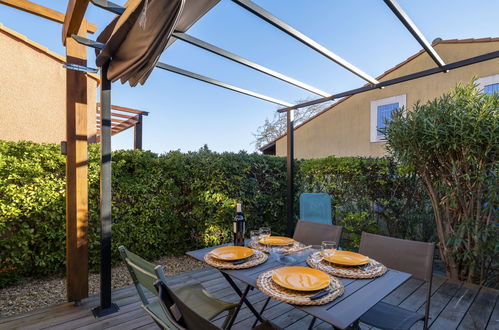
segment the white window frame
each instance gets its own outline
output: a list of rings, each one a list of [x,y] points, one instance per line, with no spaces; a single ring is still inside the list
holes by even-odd
[[[492,75],[478,78],[475,83],[478,85],[478,89],[481,91],[483,91],[484,87],[488,85],[495,84],[499,83],[499,74],[494,74],[496,75]]]
[[[387,104],[398,103],[400,107],[404,107],[406,110],[406,94],[402,94],[400,95],[394,96],[382,99],[371,101],[370,120],[370,142],[381,142],[385,141],[384,136],[378,135],[377,128],[378,107]]]

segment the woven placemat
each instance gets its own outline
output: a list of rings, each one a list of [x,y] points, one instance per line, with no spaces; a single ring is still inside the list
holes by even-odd
[[[310,255],[307,259],[307,264],[311,267],[325,272],[332,275],[344,278],[361,279],[371,278],[378,277],[384,274],[388,269],[382,264],[371,258],[366,265],[360,266],[343,266],[331,263],[323,259],[319,250]]]
[[[245,263],[235,265],[232,261],[226,261],[215,258],[209,253],[205,253],[204,260],[208,265],[221,269],[244,269],[253,267],[259,265],[263,263],[268,259],[268,255],[262,252],[257,250],[253,250],[253,255],[249,257]]]
[[[270,251],[270,249],[268,246],[255,241],[249,241],[247,245],[248,247],[252,249],[261,251],[267,253],[271,252]],[[295,244],[289,244],[291,245],[283,246],[275,246],[284,249],[289,249],[289,251],[293,251],[291,250],[301,247],[299,246],[295,246]]]
[[[337,278],[330,276],[331,280],[331,283],[328,288],[331,291],[327,295],[315,300],[311,300],[310,297],[315,295],[321,290],[308,292],[291,290],[281,287],[272,280],[272,270],[260,274],[260,275],[257,279],[256,284],[257,288],[263,293],[277,300],[296,305],[322,305],[330,302],[343,294],[344,290],[343,284]]]

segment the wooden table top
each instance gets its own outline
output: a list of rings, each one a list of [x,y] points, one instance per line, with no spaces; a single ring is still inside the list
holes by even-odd
[[[410,274],[391,269],[389,269],[383,276],[372,279],[346,279],[340,278],[345,288],[344,294],[331,302],[324,305],[314,306],[301,306],[295,305],[295,307],[305,312],[337,327],[342,329],[346,328],[357,320],[366,312],[377,303],[411,277]],[[312,251],[308,251],[299,255],[295,255],[296,262],[291,265],[283,265],[270,258],[263,264],[248,269],[234,270],[220,270],[233,278],[245,283],[256,288],[256,281],[259,275],[264,272],[273,269],[285,266],[307,266],[306,259]],[[204,255],[208,252],[221,246],[216,246],[188,252],[186,254],[199,260],[204,262]]]

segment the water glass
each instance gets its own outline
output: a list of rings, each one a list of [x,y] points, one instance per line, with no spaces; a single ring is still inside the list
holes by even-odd
[[[264,241],[271,236],[271,229],[268,227],[261,227],[259,230],[259,239]]]
[[[250,234],[251,241],[256,242],[258,242],[260,234],[260,231],[258,230],[252,230],[251,229]]]
[[[321,248],[321,254],[325,257],[331,257],[335,254],[337,247],[337,245],[335,241],[322,241]]]

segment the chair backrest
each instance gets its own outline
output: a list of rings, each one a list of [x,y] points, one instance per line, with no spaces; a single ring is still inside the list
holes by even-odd
[[[181,316],[179,323],[183,324],[187,329],[194,330],[200,329],[207,330],[220,330],[222,329],[216,326],[208,320],[203,317],[184,303],[167,285],[164,280],[160,280],[155,283],[155,287],[157,288],[160,298],[166,298],[166,300],[160,299],[160,302],[164,310],[168,306],[163,302],[170,300],[175,304],[168,308],[171,310],[172,307],[176,308],[180,312]],[[165,311],[167,313],[169,312]]]
[[[363,232],[361,238],[359,253],[366,255],[382,263],[387,267],[412,274],[414,278],[426,281],[430,281],[432,277],[433,263],[435,244],[395,238]]]
[[[147,305],[149,302],[143,291],[142,287],[145,288],[153,294],[157,295],[157,291],[154,286],[154,283],[160,278],[155,271],[156,266],[143,259],[139,256],[127,250],[124,246],[120,246],[119,249],[120,254],[125,263],[140,297],[143,303],[143,304]],[[161,279],[165,279],[164,273],[161,273],[163,278]]]
[[[167,315],[168,319],[171,323],[170,328],[185,329],[186,327],[183,317],[171,295],[167,285],[164,280],[157,280],[154,284],[158,294],[158,300],[163,312]]]
[[[302,193],[299,200],[300,214],[300,219],[303,220],[327,224],[333,224],[332,220],[331,207],[332,204],[330,195],[325,193]]]
[[[299,220],[295,228],[293,239],[297,241],[306,245],[321,245],[322,241],[335,241],[338,247],[340,242],[343,227],[329,224],[318,223],[309,221]]]

